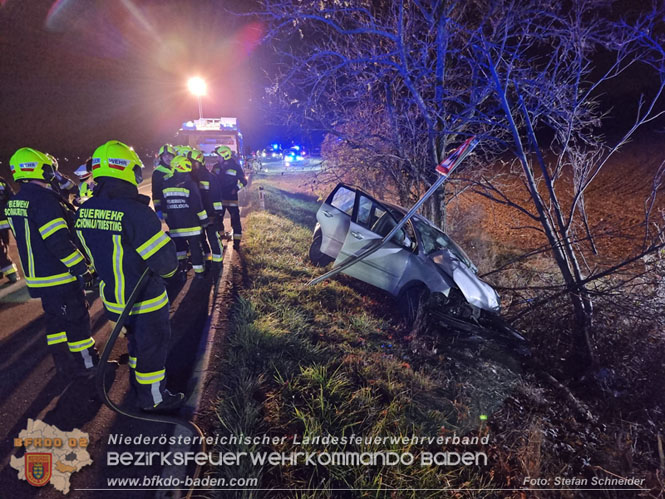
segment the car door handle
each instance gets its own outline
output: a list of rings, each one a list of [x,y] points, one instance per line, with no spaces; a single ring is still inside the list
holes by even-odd
[[[329,212],[324,210],[323,212],[324,216],[329,217],[327,218],[332,218],[333,216],[334,215]]]
[[[364,236],[360,233],[356,231],[351,231],[351,234],[354,238],[359,239],[364,239]]]

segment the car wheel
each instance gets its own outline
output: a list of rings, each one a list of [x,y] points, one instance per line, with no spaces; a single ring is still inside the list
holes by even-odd
[[[335,260],[333,258],[321,252],[322,233],[318,230],[314,235],[309,251],[309,257],[311,262],[316,266],[325,266]]]
[[[401,292],[398,298],[398,302],[401,314],[408,324],[412,324],[415,322],[419,308],[425,304],[429,297],[429,290],[423,285],[417,285],[409,288]]]

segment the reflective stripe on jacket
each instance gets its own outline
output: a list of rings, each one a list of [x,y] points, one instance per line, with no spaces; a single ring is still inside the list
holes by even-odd
[[[53,288],[77,281],[75,276],[84,273],[88,268],[83,256],[75,244],[68,221],[72,215],[57,194],[52,190],[31,182],[21,183],[20,191],[9,200],[4,211],[16,239],[20,259],[31,296],[40,297]]]
[[[163,280],[158,276],[171,277],[178,268],[175,246],[170,237],[161,230],[161,223],[154,211],[148,206],[149,198],[142,196],[133,184],[112,178],[105,178],[98,184],[94,196],[84,203],[77,213],[75,230],[86,252],[90,257],[101,279],[100,295],[109,316],[114,318],[122,312],[126,302],[147,266],[156,274],[152,276],[131,311],[133,315],[154,311],[168,305]]]

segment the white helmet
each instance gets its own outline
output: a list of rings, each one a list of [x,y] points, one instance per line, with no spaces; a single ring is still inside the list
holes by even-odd
[[[83,181],[87,179],[91,176],[92,172],[88,171],[87,167],[88,166],[84,163],[77,168],[74,173],[79,179],[79,180]]]

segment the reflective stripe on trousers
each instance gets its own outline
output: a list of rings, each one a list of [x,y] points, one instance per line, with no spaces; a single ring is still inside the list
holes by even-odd
[[[65,331],[64,331],[56,333],[49,334],[48,333],[46,337],[47,341],[47,345],[49,346],[65,342],[67,342],[67,336]]]

